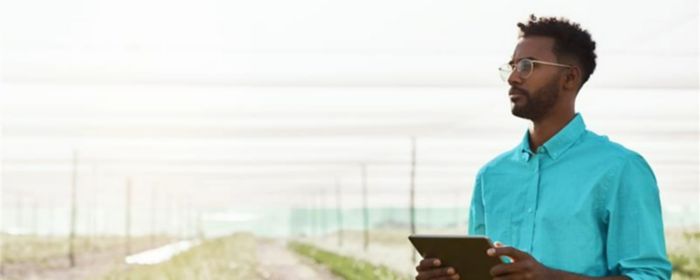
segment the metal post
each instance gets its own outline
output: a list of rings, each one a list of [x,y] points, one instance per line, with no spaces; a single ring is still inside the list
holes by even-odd
[[[416,219],[415,206],[415,186],[416,164],[416,138],[412,136],[411,141],[411,160],[410,183],[410,226],[411,234],[416,234],[416,224],[415,217]],[[412,260],[414,264],[416,261],[416,255],[415,248],[412,248]]]
[[[336,212],[337,232],[338,246],[342,248],[343,240],[343,226],[342,207],[341,186],[339,181],[337,177],[335,180],[336,208]]]
[[[156,231],[155,233],[156,212],[156,185],[153,185],[151,190],[150,205],[151,203],[150,211],[151,209],[150,230],[151,234],[150,239],[150,246],[153,247],[155,246],[155,239]]]
[[[364,232],[364,243],[363,250],[367,251],[369,244],[369,214],[367,198],[367,170],[366,164],[362,164],[362,194],[363,210]]]
[[[75,254],[75,243],[77,219],[77,176],[78,156],[78,152],[74,150],[73,157],[73,169],[71,191],[71,195],[70,199],[71,203],[70,220],[69,248],[69,257],[70,267],[75,267],[76,263]]]
[[[131,178],[127,178],[126,186],[125,207],[125,255],[127,256],[130,254],[131,250],[130,227],[131,227],[131,193],[132,183]]]

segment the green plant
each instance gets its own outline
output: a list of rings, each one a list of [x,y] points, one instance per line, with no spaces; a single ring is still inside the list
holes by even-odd
[[[687,277],[690,279],[696,279],[700,277],[700,255],[693,256],[695,257],[679,254],[669,254],[669,259],[672,264],[674,277],[679,276]]]
[[[345,279],[352,280],[357,280],[380,279],[385,280],[404,279],[408,279],[408,277],[400,275],[385,266],[378,266],[365,261],[359,260],[351,257],[343,256],[314,247],[314,246],[298,242],[292,242],[288,245],[292,250],[300,254],[311,258],[318,263],[326,266],[335,274]]]
[[[209,240],[189,250],[174,257],[166,262],[154,265],[143,265],[131,266],[125,271],[115,271],[103,277],[104,280],[133,279],[165,280],[178,279],[249,279],[253,280],[260,279],[257,271],[256,239],[250,234],[239,233],[232,235]]]

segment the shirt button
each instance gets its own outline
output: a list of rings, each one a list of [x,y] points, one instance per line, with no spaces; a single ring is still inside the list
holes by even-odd
[[[534,210],[532,208],[528,208],[527,211],[529,213],[530,213]]]

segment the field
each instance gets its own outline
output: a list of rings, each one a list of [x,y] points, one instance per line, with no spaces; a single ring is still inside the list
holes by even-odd
[[[317,248],[313,246],[304,243],[292,242],[289,246],[294,251],[300,254],[311,258],[321,265],[328,266],[333,273],[340,276],[344,279],[352,280],[375,279],[397,280],[402,279],[410,279],[409,275],[402,275],[393,271],[387,267],[382,265],[375,265],[367,261],[359,260],[355,258],[344,256]]]
[[[79,236],[75,238],[75,252],[76,266],[71,269],[68,257],[68,237],[54,236],[8,235],[2,235],[2,265],[3,279],[11,280],[18,279],[84,279],[88,276],[103,273],[113,268],[122,266],[123,259],[126,254],[125,238],[120,236],[93,236],[89,237]],[[166,236],[141,236],[131,238],[131,251],[136,252],[167,243],[172,239]]]
[[[673,279],[700,279],[700,231],[672,231],[666,233],[667,239],[667,247],[669,258],[673,265]]]
[[[342,248],[337,246],[337,235],[329,235],[323,238],[306,241],[328,251],[362,260],[371,260],[376,264],[380,264],[388,267],[392,270],[402,274],[413,273],[414,263],[411,254],[411,246],[406,237],[408,233],[403,231],[389,230],[380,230],[370,232],[370,247],[365,251],[363,247],[362,232],[355,231],[343,232],[344,239]],[[700,279],[700,242],[700,231],[694,230],[668,230],[666,234],[667,252],[673,267],[673,273],[672,278],[681,280]],[[429,233],[457,233],[450,230],[434,230]]]
[[[110,280],[125,279],[149,279],[153,280],[180,279],[261,279],[257,271],[256,244],[255,238],[249,234],[235,234],[235,235],[209,240],[186,252],[178,255],[166,262],[157,265],[133,266],[125,270],[117,271],[96,279]]]
[[[67,248],[66,239],[57,237],[3,236],[4,252],[3,279],[79,279],[102,280],[131,279],[294,279],[392,279],[410,279],[413,274],[412,250],[406,239],[407,233],[397,230],[377,230],[371,232],[369,247],[365,250],[363,246],[363,233],[358,231],[343,231],[343,244],[339,247],[337,234],[330,234],[323,237],[288,240],[262,238],[249,233],[239,233],[207,240],[187,251],[175,256],[168,261],[154,265],[124,265],[124,239],[116,236],[108,236],[97,238],[79,237],[76,243],[78,265],[74,268],[68,268],[66,254]],[[700,231],[666,231],[669,258],[673,264],[673,279],[700,279]],[[131,239],[134,252],[151,248],[151,243],[164,244],[172,240],[164,236],[152,239],[146,236]],[[448,230],[432,232],[451,233]]]

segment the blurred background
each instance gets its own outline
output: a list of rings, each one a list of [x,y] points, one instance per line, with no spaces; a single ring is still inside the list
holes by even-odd
[[[590,31],[597,44],[598,68],[579,95],[578,108],[590,129],[641,153],[655,170],[659,185],[669,252],[677,279],[700,277],[700,198],[698,6],[697,0],[649,1],[332,1],[319,0],[203,1],[28,1],[3,1],[0,5],[0,75],[2,279],[410,279],[416,256],[406,238],[412,227],[419,233],[466,233],[467,213],[476,172],[486,161],[518,144],[529,123],[510,115],[507,85],[499,79],[497,67],[510,59],[517,37],[516,24],[531,15],[568,17]],[[362,263],[370,275],[356,274],[357,263]]]

